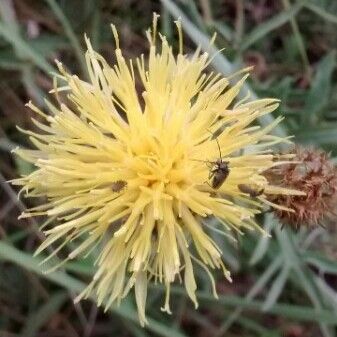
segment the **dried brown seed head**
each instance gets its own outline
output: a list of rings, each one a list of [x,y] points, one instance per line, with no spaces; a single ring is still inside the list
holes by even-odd
[[[306,196],[279,195],[269,197],[271,202],[293,209],[294,213],[281,210],[275,210],[275,213],[284,225],[291,225],[297,229],[301,226],[323,225],[327,221],[336,218],[337,186],[337,170],[329,159],[329,155],[324,151],[308,148],[297,147],[292,151],[295,155],[292,163],[276,167],[266,171],[265,175],[269,182],[274,185],[299,190],[305,192]]]

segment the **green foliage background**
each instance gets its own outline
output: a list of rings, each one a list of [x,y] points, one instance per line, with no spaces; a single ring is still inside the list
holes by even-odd
[[[52,87],[51,73],[55,71],[54,58],[60,59],[72,72],[85,77],[83,33],[87,33],[96,49],[100,50],[109,61],[113,63],[113,44],[109,23],[115,23],[120,32],[123,49],[131,57],[146,51],[147,45],[144,32],[151,22],[153,10],[161,15],[161,30],[175,46],[178,38],[172,21],[180,16],[185,31],[187,52],[199,44],[205,49],[214,31],[219,35],[215,46],[226,50],[214,56],[212,66],[218,71],[227,75],[244,65],[255,64],[247,90],[254,96],[281,98],[282,103],[275,115],[282,114],[287,117],[282,127],[276,130],[279,134],[294,135],[297,143],[322,148],[331,153],[333,162],[337,162],[337,94],[336,58],[337,32],[337,2],[333,0],[197,0],[163,0],[159,1],[109,0],[0,0],[0,234],[0,337],[67,336],[166,336],[170,337],[197,336],[331,337],[336,336],[337,314],[337,246],[336,223],[329,228],[303,229],[295,233],[289,228],[282,230],[272,214],[261,216],[258,221],[272,234],[272,239],[263,238],[251,233],[239,238],[239,243],[235,245],[219,234],[214,237],[223,250],[225,262],[229,265],[233,275],[233,285],[218,276],[219,301],[212,297],[209,284],[202,270],[198,270],[200,308],[196,312],[179,284],[172,289],[172,316],[161,313],[159,309],[164,298],[161,287],[152,286],[148,301],[148,313],[150,324],[144,329],[140,328],[132,297],[128,298],[122,306],[105,313],[89,301],[74,305],[72,300],[94,272],[92,257],[67,264],[63,269],[46,275],[39,263],[40,257],[33,257],[33,252],[43,237],[37,228],[47,219],[16,220],[18,215],[32,202],[18,199],[15,191],[6,181],[32,170],[30,165],[11,155],[10,151],[18,145],[30,147],[27,141],[16,129],[16,125],[25,128],[32,127],[30,120],[31,114],[23,105],[31,99],[43,108],[45,104],[43,98]],[[268,119],[261,119],[260,124],[270,123]]]

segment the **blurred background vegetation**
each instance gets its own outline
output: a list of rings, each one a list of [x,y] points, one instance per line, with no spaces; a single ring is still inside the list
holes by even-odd
[[[219,235],[213,237],[224,251],[224,259],[232,272],[233,284],[229,283],[218,275],[217,282],[219,301],[212,297],[208,281],[202,270],[198,270],[200,308],[196,311],[178,284],[172,290],[172,316],[160,312],[163,295],[161,288],[151,287],[147,309],[150,325],[143,329],[139,327],[133,299],[129,297],[122,306],[105,313],[88,300],[74,305],[73,299],[94,272],[91,257],[68,264],[63,269],[51,274],[43,274],[39,265],[39,257],[33,258],[33,251],[41,241],[43,235],[37,230],[43,219],[16,220],[21,211],[33,204],[17,198],[17,192],[5,181],[32,171],[32,166],[11,155],[11,150],[18,145],[29,147],[27,140],[15,127],[31,128],[31,113],[24,104],[31,99],[42,108],[45,104],[43,98],[53,85],[50,73],[55,71],[54,59],[60,60],[73,72],[85,77],[83,34],[87,33],[95,47],[112,63],[114,47],[109,24],[114,23],[119,29],[123,48],[127,56],[132,57],[148,50],[144,32],[151,22],[154,10],[161,15],[161,30],[175,46],[178,39],[173,22],[180,15],[185,33],[186,51],[192,51],[199,42],[204,48],[213,32],[217,32],[216,46],[225,50],[213,59],[213,68],[227,75],[242,65],[255,65],[248,85],[252,96],[275,97],[283,100],[277,113],[287,116],[279,133],[295,135],[295,141],[306,146],[312,145],[330,152],[333,162],[337,162],[337,84],[336,61],[337,31],[337,0],[165,0],[159,1],[139,0],[0,0],[0,281],[0,337],[113,336],[156,336],[179,337],[187,336],[270,337],[332,337],[336,335],[337,315],[337,241],[336,224],[326,229],[321,228],[305,229],[295,232],[288,228],[282,230],[271,213],[259,217],[260,224],[273,234],[271,240],[252,234],[247,235],[234,244]]]

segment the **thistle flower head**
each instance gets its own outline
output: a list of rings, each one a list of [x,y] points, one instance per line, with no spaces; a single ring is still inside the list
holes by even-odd
[[[169,304],[170,286],[176,280],[183,280],[188,295],[197,307],[196,290],[197,286],[193,270],[194,263],[203,267],[209,275],[216,295],[211,269],[223,269],[225,277],[230,278],[221,258],[221,250],[208,234],[205,225],[209,218],[216,218],[226,231],[259,228],[254,221],[254,215],[260,212],[263,203],[268,203],[266,195],[272,193],[297,193],[270,185],[262,172],[278,164],[269,147],[284,140],[268,133],[280,122],[280,117],[264,128],[251,124],[258,118],[273,111],[279,105],[276,99],[263,99],[250,102],[234,102],[246,78],[246,73],[234,86],[230,86],[229,79],[206,71],[209,61],[208,54],[198,51],[189,56],[183,53],[180,23],[177,23],[180,39],[180,47],[176,57],[165,37],[156,33],[156,15],[152,31],[147,33],[150,44],[149,56],[130,60],[125,59],[120,48],[117,32],[113,26],[116,43],[116,64],[111,67],[102,56],[94,51],[88,39],[86,59],[90,81],[85,81],[69,73],[58,63],[62,85],[52,90],[60,101],[57,106],[47,102],[51,114],[45,114],[31,103],[27,105],[42,117],[43,121],[33,120],[40,132],[26,131],[35,146],[35,150],[16,149],[17,154],[38,168],[29,175],[16,180],[15,184],[23,186],[25,194],[32,197],[47,196],[47,203],[32,209],[21,216],[44,215],[58,217],[58,224],[51,223],[45,231],[46,238],[37,252],[56,244],[54,253],[68,248],[66,243],[76,240],[77,246],[71,249],[66,260],[76,258],[100,244],[100,254],[97,260],[97,271],[91,283],[79,297],[95,296],[99,305],[104,304],[107,308],[114,303],[118,303],[134,288],[140,321],[146,323],[145,310],[148,282],[152,280],[165,285],[166,295],[163,310],[170,312]],[[254,187],[264,191],[254,198],[238,188],[239,183]],[[67,92],[67,101],[61,102],[61,92]],[[226,166],[228,171],[225,176],[218,163]],[[136,82],[142,82],[141,92],[136,91]]]
[[[295,211],[291,212],[280,209],[276,209],[276,215],[284,225],[290,225],[297,229],[301,226],[306,226],[323,225],[325,221],[336,217],[337,213],[337,170],[329,159],[329,155],[324,151],[311,148],[305,148],[297,146],[292,152],[294,156],[289,164],[273,168],[269,170],[265,174],[269,181],[276,185],[286,188],[296,189],[305,192],[305,195],[276,195],[270,196],[270,200],[277,204],[283,205]]]

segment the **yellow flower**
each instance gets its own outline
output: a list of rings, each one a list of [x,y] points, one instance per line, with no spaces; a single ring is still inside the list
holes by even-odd
[[[203,267],[210,277],[215,297],[216,291],[210,269],[222,268],[226,279],[231,279],[222,261],[221,250],[207,233],[209,217],[217,219],[225,231],[259,228],[254,220],[254,215],[260,212],[267,193],[294,193],[279,187],[271,187],[262,172],[280,163],[270,150],[270,146],[285,140],[269,134],[282,118],[264,128],[252,124],[257,118],[273,111],[279,105],[276,99],[263,99],[250,102],[234,102],[247,76],[245,69],[243,78],[230,88],[228,79],[206,71],[209,61],[208,55],[197,50],[192,56],[183,54],[181,27],[177,21],[180,38],[180,47],[177,57],[165,37],[159,34],[161,47],[157,48],[156,15],[152,31],[147,33],[151,45],[147,59],[142,56],[134,61],[125,59],[120,48],[116,29],[112,26],[116,44],[116,64],[112,67],[93,49],[88,38],[86,59],[90,81],[86,82],[69,73],[58,63],[62,85],[52,90],[59,101],[58,107],[47,102],[51,114],[46,114],[29,102],[28,106],[43,118],[44,122],[33,120],[42,133],[26,131],[37,150],[16,149],[16,154],[38,167],[32,174],[13,181],[30,197],[47,196],[47,203],[27,211],[22,217],[41,215],[58,218],[58,222],[45,231],[46,239],[38,249],[38,253],[52,245],[58,244],[53,254],[57,253],[71,241],[78,243],[65,260],[73,259],[89,252],[100,243],[101,247],[94,279],[79,297],[96,296],[98,305],[104,304],[107,309],[114,303],[118,303],[134,288],[140,323],[146,323],[145,309],[148,282],[152,280],[165,286],[166,296],[163,310],[169,312],[170,285],[182,278],[188,295],[197,307],[196,291],[197,287],[193,269],[195,263]],[[253,198],[242,185],[254,186],[261,191]],[[228,175],[216,170],[220,158],[228,170]],[[214,179],[221,179],[215,189]],[[61,102],[62,91],[68,93]]]

